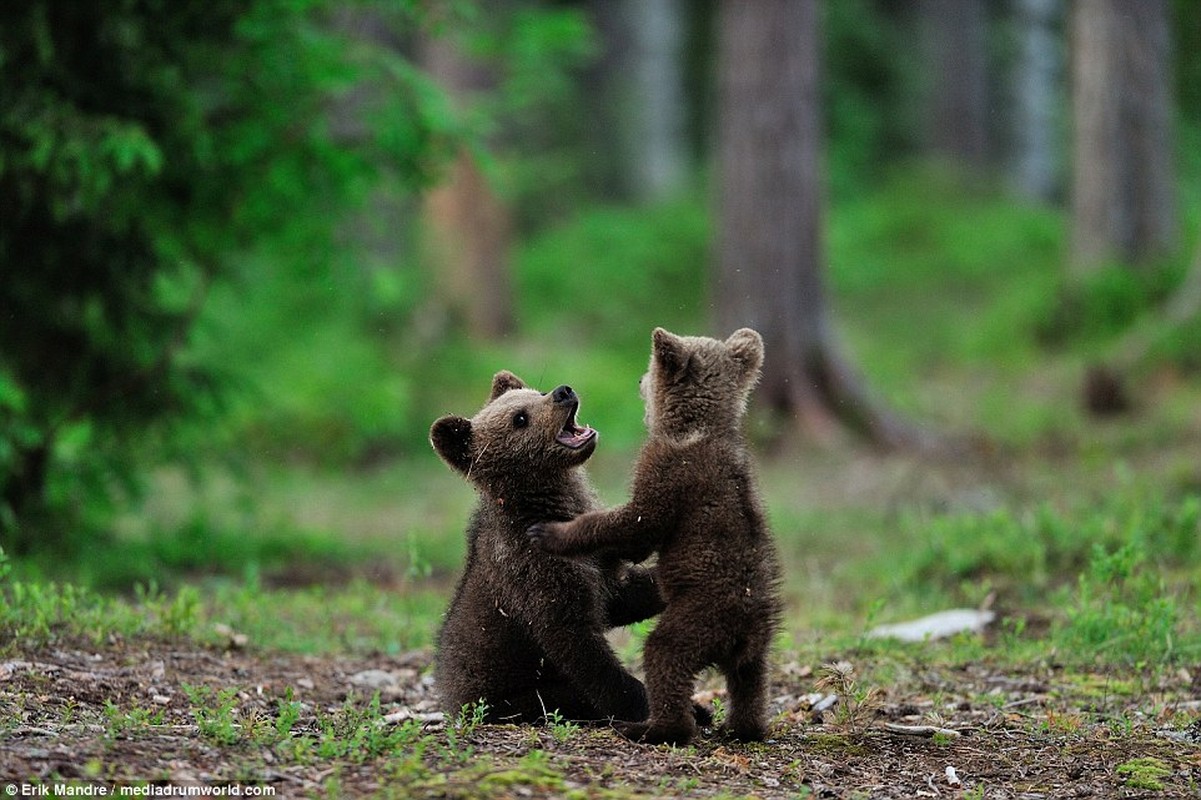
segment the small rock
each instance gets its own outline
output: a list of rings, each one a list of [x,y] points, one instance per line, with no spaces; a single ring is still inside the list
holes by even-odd
[[[815,713],[821,713],[833,707],[838,702],[839,698],[837,694],[828,694],[812,704],[812,711]]]
[[[227,642],[227,646],[231,649],[242,649],[249,643],[249,637],[245,634],[237,632],[227,625],[223,623],[214,623],[213,628],[214,632],[219,636],[226,638]]]
[[[392,689],[397,687],[396,678],[389,672],[378,669],[368,669],[350,676],[349,681],[353,685],[375,690]]]

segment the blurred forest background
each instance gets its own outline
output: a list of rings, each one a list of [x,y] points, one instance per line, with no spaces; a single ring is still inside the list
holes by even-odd
[[[214,0],[204,3],[24,1],[0,6],[0,545],[17,573],[119,588],[207,575],[321,584],[356,573],[413,597],[429,584],[436,599],[458,566],[470,493],[430,452],[426,432],[437,415],[477,410],[496,369],[509,368],[543,390],[570,382],[602,440],[592,469],[607,501],[617,502],[643,427],[636,381],[646,365],[651,327],[722,336],[746,323],[766,334],[769,360],[752,421],[775,523],[793,574],[857,613],[910,577],[976,603],[999,587],[1069,583],[1091,556],[1142,541],[1136,560],[1185,576],[1197,562],[1201,450],[1201,16],[1193,0],[763,0],[492,0]],[[842,596],[843,565],[859,556],[881,558],[868,595]],[[908,553],[901,570],[889,541]]]

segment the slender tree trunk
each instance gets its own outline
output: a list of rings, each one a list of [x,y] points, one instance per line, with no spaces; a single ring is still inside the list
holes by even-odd
[[[457,157],[444,182],[430,191],[426,198],[427,257],[431,259],[439,279],[439,289],[452,314],[462,322],[473,338],[488,339],[506,334],[513,329],[513,307],[509,265],[509,252],[511,241],[511,218],[508,210],[498,197],[473,155],[465,151]],[[469,105],[473,94],[487,88],[490,80],[486,72],[467,58],[453,42],[440,38],[426,43],[425,62],[431,74],[464,106]]]
[[[820,87],[819,80],[819,8],[816,0],[723,0],[719,14],[718,214],[719,218],[717,316],[724,334],[746,324],[763,334],[768,352],[758,396],[779,412],[794,414],[809,433],[821,435],[840,423],[851,425],[878,443],[897,446],[906,440],[906,429],[867,401],[857,379],[835,352],[828,322],[822,278],[823,267]]]
[[[657,200],[680,188],[685,178],[687,161],[684,125],[683,69],[681,47],[684,32],[680,0],[625,0],[633,43],[633,90],[629,111],[630,116],[632,181],[637,197],[646,200]]]
[[[973,168],[985,167],[990,156],[987,18],[984,0],[917,0],[915,7],[918,14],[919,33],[926,71],[924,99],[927,145],[931,151]]]
[[[1172,164],[1169,10],[1167,0],[1076,0],[1072,15],[1072,106],[1073,114],[1072,265],[1079,274],[1115,258],[1139,266],[1172,249],[1177,243],[1178,223]]]
[[[1062,13],[1062,0],[1014,0],[1018,52],[1011,78],[1014,111],[1012,120],[1013,148],[1012,174],[1015,188],[1026,197],[1042,201],[1051,201],[1060,189],[1059,109],[1063,102],[1064,49],[1057,31],[1057,23]]]

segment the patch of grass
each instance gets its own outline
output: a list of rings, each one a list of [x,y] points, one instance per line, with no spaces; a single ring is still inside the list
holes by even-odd
[[[556,709],[548,714],[546,718],[546,722],[553,737],[556,741],[562,744],[567,742],[580,732],[580,725],[563,717],[561,713]]]
[[[317,757],[324,759],[345,759],[357,764],[397,752],[411,743],[419,734],[420,726],[407,721],[395,726],[384,722],[378,693],[375,693],[365,707],[360,707],[353,696],[347,698],[342,707],[333,713],[320,716],[318,720],[319,733],[315,750]]]
[[[401,591],[378,587],[364,581],[356,580],[343,587],[314,586],[295,590],[268,590],[254,583],[216,585],[207,602],[207,619],[220,622],[247,636],[250,646],[296,652],[382,652],[394,654],[431,644],[435,629],[446,604],[445,588],[439,585],[427,586],[416,584],[402,587]]]
[[[1171,499],[1158,492],[1132,486],[1080,508],[1062,511],[1046,503],[1023,513],[1004,508],[985,513],[906,517],[904,524],[918,545],[907,557],[908,581],[954,590],[966,583],[988,582],[1027,601],[1044,600],[1068,578],[1081,572],[1094,561],[1096,547],[1111,549],[1136,541],[1145,553],[1155,553],[1162,564],[1184,567],[1196,566],[1201,552],[1201,497],[1191,494]]]
[[[191,712],[201,735],[219,745],[231,745],[243,739],[242,725],[237,721],[237,701],[238,689],[230,687],[214,691],[211,687],[184,684],[182,688],[189,701]]]
[[[1130,543],[1110,552],[1097,544],[1088,570],[1080,575],[1077,586],[1066,605],[1065,619],[1056,628],[1054,639],[1065,657],[1080,660],[1102,660],[1130,665],[1161,664],[1178,655],[1181,609],[1176,599],[1166,589],[1162,576],[1147,565],[1147,554],[1141,543]]]
[[[0,584],[0,653],[50,644],[62,638],[84,638],[99,643],[113,637],[184,638],[207,645],[242,646],[298,652],[376,652],[397,653],[429,645],[446,601],[443,587],[415,584],[397,592],[356,580],[343,587],[312,587],[295,590],[270,590],[255,581],[182,587],[173,593],[153,587],[138,587],[133,598],[109,595],[77,585],[18,580],[9,575]]]
[[[1151,757],[1132,759],[1116,766],[1116,773],[1123,778],[1123,785],[1131,788],[1142,789],[1150,791],[1160,791],[1164,788],[1162,780],[1172,775],[1174,771],[1161,759]]]
[[[111,739],[116,739],[127,733],[145,730],[164,723],[164,711],[160,709],[149,709],[142,707],[135,701],[126,708],[117,705],[111,700],[106,700],[104,705],[105,727],[105,736]]]

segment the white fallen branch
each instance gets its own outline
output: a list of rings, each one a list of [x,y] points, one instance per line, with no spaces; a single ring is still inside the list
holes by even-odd
[[[945,638],[963,632],[979,633],[996,618],[992,610],[962,609],[952,609],[902,623],[880,625],[867,632],[869,638],[892,638],[907,642],[920,642]]]
[[[958,730],[931,725],[905,725],[894,723],[885,723],[884,727],[887,731],[900,735],[926,737],[943,736],[949,738],[957,738],[962,735]]]
[[[381,718],[381,724],[392,725],[411,720],[416,720],[424,726],[437,726],[445,723],[445,716],[443,712],[419,712],[408,709],[403,709],[386,715]]]

